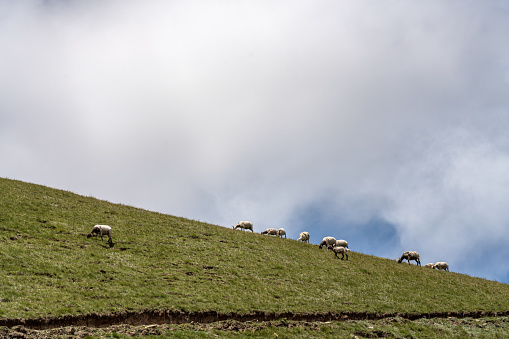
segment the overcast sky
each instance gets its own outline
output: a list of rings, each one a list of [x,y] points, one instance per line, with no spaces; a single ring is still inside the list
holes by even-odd
[[[229,227],[241,220],[251,220],[257,233],[269,227],[284,227],[294,240],[301,231],[310,231],[313,244],[329,235],[349,240],[351,250],[396,260],[406,250],[419,250],[422,263],[448,261],[452,271],[509,283],[509,24],[509,1],[320,1],[190,1],[66,0],[28,1],[0,0],[0,176],[54,187],[97,198]]]

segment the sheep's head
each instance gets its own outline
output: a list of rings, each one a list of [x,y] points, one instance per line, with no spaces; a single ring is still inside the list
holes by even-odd
[[[90,238],[92,235],[92,233],[89,233],[87,236],[87,238]]]

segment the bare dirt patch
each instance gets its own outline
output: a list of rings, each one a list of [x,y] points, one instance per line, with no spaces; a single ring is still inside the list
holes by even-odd
[[[41,339],[52,338],[123,337],[135,337],[154,336],[173,337],[172,333],[179,338],[187,336],[202,337],[198,333],[206,333],[215,337],[221,337],[230,331],[235,338],[243,333],[259,333],[268,329],[277,336],[275,332],[284,333],[293,333],[297,329],[307,331],[303,333],[327,334],[336,333],[341,337],[345,337],[345,332],[332,332],[340,328],[344,329],[341,323],[352,325],[346,330],[349,337],[356,338],[404,338],[409,336],[395,334],[389,326],[396,324],[408,324],[413,323],[428,324],[433,327],[438,320],[440,327],[445,325],[454,328],[462,327],[468,330],[477,327],[484,331],[491,327],[508,329],[509,321],[508,317],[488,318],[458,318],[450,317],[442,320],[421,318],[413,320],[397,316],[368,321],[351,319],[336,321],[295,321],[284,319],[272,321],[240,321],[231,319],[208,323],[196,323],[136,325],[125,324],[103,327],[67,326],[42,330],[28,328],[22,325],[11,327],[0,327],[0,338],[30,338]],[[428,338],[429,332],[421,336],[417,331],[415,338]],[[498,333],[497,338],[509,333],[505,330]],[[467,332],[457,332],[462,335]],[[441,328],[436,333],[440,334]],[[485,334],[489,332],[478,332]],[[283,332],[287,330],[291,332]]]
[[[252,321],[261,322],[274,321],[284,319],[291,321],[310,322],[319,322],[349,320],[374,320],[387,319],[396,317],[411,320],[426,318],[444,318],[448,317],[461,318],[475,318],[509,316],[509,311],[499,312],[486,312],[482,311],[466,312],[407,313],[386,313],[352,312],[301,313],[293,313],[289,312],[271,313],[258,311],[243,314],[231,312],[227,313],[219,313],[214,311],[192,312],[185,312],[169,310],[148,310],[140,312],[121,312],[109,314],[93,314],[27,319],[0,319],[0,326],[8,328],[15,328],[20,326],[26,329],[35,329],[40,330],[72,326],[80,326],[101,328],[116,325],[146,326],[151,325],[197,323],[204,324],[225,321],[233,321],[244,323]]]

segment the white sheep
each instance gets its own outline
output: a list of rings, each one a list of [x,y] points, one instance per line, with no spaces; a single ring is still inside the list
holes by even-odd
[[[309,243],[310,235],[308,232],[301,232],[300,235],[299,239],[297,239],[297,241],[301,241]]]
[[[109,239],[108,241],[111,245],[112,241],[111,232],[111,227],[107,225],[95,225],[92,230],[87,236],[87,238],[91,238],[89,237],[100,235],[102,240],[103,236],[103,235],[107,235]]]
[[[253,223],[249,221],[241,221],[235,226],[233,226],[233,229],[237,229],[237,228],[245,230],[251,230],[253,233]]]
[[[348,242],[345,240],[336,240],[335,245],[335,246],[339,246],[338,247],[340,246],[343,247],[348,248]]]
[[[335,253],[335,257],[338,258],[338,253],[341,253],[342,255],[343,256],[339,259],[343,260],[346,255],[346,260],[348,260],[348,253],[350,250],[342,246],[333,246],[331,245],[327,248],[330,249]]]
[[[449,271],[449,267],[447,263],[445,262],[437,262],[437,263],[433,265],[433,269],[435,269]]]
[[[434,264],[435,263],[429,263],[424,266],[426,268],[433,268]]]
[[[417,264],[417,265],[421,266],[421,264],[419,258],[419,254],[415,251],[405,251],[401,257],[398,261],[398,263],[401,263],[404,259],[408,260],[409,265],[411,260],[415,260]]]
[[[265,234],[278,236],[278,230],[274,228],[269,228],[264,231],[260,233],[262,234]]]
[[[320,249],[324,246],[328,249],[329,246],[334,246],[336,242],[336,239],[334,237],[330,237],[324,237],[322,241],[319,246],[319,250]]]
[[[286,233],[284,229],[283,228],[279,228],[281,229],[278,229],[277,234],[277,236],[282,238],[283,234],[286,240]]]

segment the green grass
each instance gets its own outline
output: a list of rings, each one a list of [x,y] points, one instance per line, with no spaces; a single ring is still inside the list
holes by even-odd
[[[334,260],[334,255],[314,245],[241,231],[108,202],[42,186],[0,178],[0,318],[24,318],[163,309],[188,311],[249,312],[255,311],[304,313],[349,311],[417,313],[471,311],[509,311],[509,285],[456,273],[427,269],[351,251],[349,261]],[[114,246],[109,248],[106,238],[85,238],[95,224],[112,225]]]

